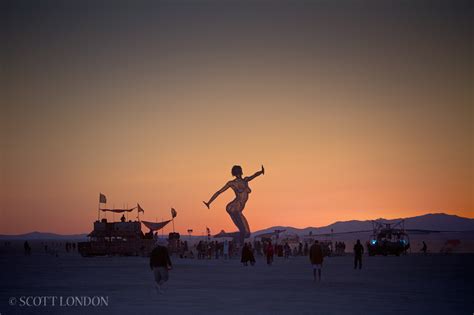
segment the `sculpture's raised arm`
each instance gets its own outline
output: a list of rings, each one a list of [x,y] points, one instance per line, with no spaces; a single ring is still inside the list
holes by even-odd
[[[218,191],[210,198],[208,202],[203,201],[203,203],[208,207],[206,208],[210,209],[210,204],[222,193],[227,190],[230,186],[228,183]]]
[[[257,172],[251,176],[247,177],[244,178],[244,180],[248,182],[261,175],[264,175],[265,170],[263,164],[261,167],[261,170]]]

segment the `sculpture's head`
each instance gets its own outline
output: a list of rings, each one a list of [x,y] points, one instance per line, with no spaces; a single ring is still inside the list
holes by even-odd
[[[233,176],[237,177],[241,177],[243,173],[241,166],[238,165],[234,165],[232,168],[231,172]]]

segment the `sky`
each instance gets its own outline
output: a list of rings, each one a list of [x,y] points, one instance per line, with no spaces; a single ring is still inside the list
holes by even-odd
[[[208,209],[201,203],[231,179],[231,166],[241,165],[246,176],[265,166],[266,174],[249,183],[252,191],[244,212],[252,231],[276,225],[300,227],[321,226],[343,220],[405,217],[440,212],[474,218],[473,5],[470,1],[304,1],[163,1],[113,2],[102,1],[13,1],[2,4],[2,61],[1,139],[0,234],[16,234],[39,230],[67,234],[89,232],[97,215],[99,192],[107,195],[107,207],[133,207],[138,202],[145,211],[141,218],[152,222],[170,218],[170,207],[177,209],[176,230],[184,234],[190,228],[199,236],[208,227],[214,232],[236,230],[224,207],[234,198],[231,190],[224,193]]]

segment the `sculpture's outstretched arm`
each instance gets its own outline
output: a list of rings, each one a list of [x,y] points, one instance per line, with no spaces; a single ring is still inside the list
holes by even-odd
[[[210,204],[222,193],[227,190],[230,186],[228,182],[227,184],[218,191],[210,198],[208,202],[203,201],[204,204],[209,208],[210,208]]]
[[[247,177],[244,178],[245,182],[246,180],[247,182],[252,180],[258,176],[263,175],[265,171],[263,166],[262,164],[261,170],[257,172],[251,176]]]

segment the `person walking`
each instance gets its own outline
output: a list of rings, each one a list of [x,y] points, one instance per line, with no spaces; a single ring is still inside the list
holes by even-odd
[[[361,243],[360,244],[360,240],[357,240],[356,244],[354,246],[354,269],[356,269],[358,265],[359,269],[363,268],[362,267],[362,255],[364,251],[364,249]]]
[[[164,283],[168,281],[169,277],[168,271],[172,269],[172,265],[166,245],[166,241],[158,240],[157,245],[153,250],[150,257],[150,267],[153,272],[154,276],[156,289],[158,293],[163,294],[163,287]]]
[[[422,251],[425,256],[427,253],[427,245],[424,240],[423,242],[422,240],[423,247],[422,245],[421,253]]]
[[[274,252],[274,248],[270,240],[268,244],[266,247],[265,253],[267,261],[267,265],[272,265],[273,261]]]
[[[323,261],[323,255],[321,246],[318,241],[319,240],[315,240],[314,244],[311,247],[309,251],[309,256],[313,269],[313,280],[316,281],[317,277],[316,275],[318,274],[318,278],[320,282],[321,280],[321,272]]]

